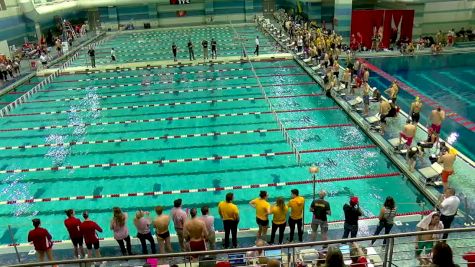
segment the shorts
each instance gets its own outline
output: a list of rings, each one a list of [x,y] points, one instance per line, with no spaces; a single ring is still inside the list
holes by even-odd
[[[78,247],[78,246],[82,247],[83,245],[83,237],[78,237],[80,238],[71,238],[72,243],[74,247]]]
[[[191,251],[205,251],[206,249],[206,244],[205,240],[201,240],[197,241],[189,241],[190,252]],[[197,257],[196,255],[195,257]]]
[[[115,56],[111,56],[111,59],[112,61],[116,61],[116,57]]]
[[[166,239],[170,237],[170,235],[169,231],[166,231],[166,232],[159,234],[157,232],[157,237],[162,239]]]
[[[363,101],[364,105],[369,105],[370,104],[370,100],[369,95],[364,95],[363,97]]]
[[[410,137],[406,136],[403,132],[400,132],[400,137],[406,140],[406,145],[410,146],[412,144],[413,138],[414,137]]]
[[[454,173],[452,172],[454,171],[449,171],[443,170],[441,174],[442,180],[443,183],[447,183],[448,181],[449,176]]]
[[[269,220],[262,220],[258,218],[256,218],[256,223],[259,225],[257,226],[268,227],[269,223]]]
[[[413,112],[411,115],[411,117],[412,121],[418,123],[420,119],[420,114],[418,113]]]
[[[433,250],[432,249],[434,245],[434,242],[432,241],[419,241],[418,244],[418,246],[416,250],[416,254],[417,256],[421,255],[421,254],[425,247],[426,253],[428,253]]]
[[[432,124],[431,127],[436,133],[440,134],[441,126],[442,125],[438,125]]]
[[[326,221],[321,220],[313,218],[311,225],[311,228],[313,232],[317,232],[319,225],[321,229],[322,234],[323,233],[327,233],[328,231],[328,222]]]
[[[99,245],[99,241],[98,241],[94,243],[86,243],[87,250],[88,248],[89,250],[92,249],[93,245],[95,247],[93,248],[97,250],[97,248],[98,250],[100,246]]]

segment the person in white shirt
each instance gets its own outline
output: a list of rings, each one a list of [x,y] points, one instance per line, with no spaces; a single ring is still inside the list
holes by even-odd
[[[48,58],[48,56],[44,53],[40,56],[40,60],[44,68],[47,68]]]
[[[441,201],[438,207],[440,211],[441,215],[440,219],[444,226],[444,229],[449,229],[457,213],[460,203],[460,199],[456,196],[455,195],[455,189],[448,187],[450,188],[447,188],[442,196]],[[444,241],[448,237],[448,233],[445,233],[443,236]]]
[[[204,205],[201,209],[202,216],[198,218],[206,225],[206,226],[208,234],[206,238],[208,242],[208,246],[209,250],[214,250],[215,248],[215,235],[214,220],[214,216],[208,215],[209,213],[209,207]]]
[[[110,51],[111,55],[111,61],[114,62],[116,61],[116,53],[114,49],[115,48],[111,48],[111,53]]]
[[[260,45],[259,41],[259,37],[257,36],[256,35],[255,43],[256,47],[254,53],[255,55],[259,56],[259,43]]]

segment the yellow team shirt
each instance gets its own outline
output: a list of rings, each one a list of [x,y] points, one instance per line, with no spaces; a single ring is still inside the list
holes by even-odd
[[[284,224],[286,221],[287,214],[288,210],[288,206],[286,204],[282,210],[279,206],[274,206],[271,208],[271,212],[273,215],[273,223],[278,224]]]
[[[256,213],[256,217],[260,219],[265,221],[268,220],[268,216],[267,212],[270,208],[270,204],[265,200],[260,198],[257,198],[252,201],[255,205]]]
[[[222,214],[222,219],[225,220],[235,220],[238,218],[239,212],[237,206],[232,203],[229,203],[225,201],[221,201],[218,206],[218,209],[221,216]]]
[[[300,196],[297,196],[289,201],[288,206],[290,208],[291,208],[290,218],[294,219],[292,220],[297,220],[303,218],[304,198]]]

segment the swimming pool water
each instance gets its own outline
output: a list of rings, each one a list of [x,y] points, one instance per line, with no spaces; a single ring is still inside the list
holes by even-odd
[[[425,56],[382,58],[369,59],[370,62],[421,93],[431,98],[441,104],[442,108],[446,107],[451,109],[461,116],[475,123],[475,53],[465,53],[463,54],[448,54],[433,56]],[[470,125],[466,128],[449,117],[444,122],[442,128],[442,137],[446,140],[451,140],[453,145],[459,150],[473,160],[475,159],[475,146],[473,141],[475,137],[475,128],[467,129],[475,126],[475,125]],[[398,102],[404,110],[409,111],[410,105],[415,97],[401,90],[398,98]],[[380,88],[387,88],[390,82],[376,74],[372,73],[371,84]],[[427,126],[428,120],[428,116],[433,108],[426,104],[423,108],[421,119],[421,123]]]
[[[209,57],[211,58],[211,39],[214,38],[217,42],[217,50],[218,58],[228,56],[238,56],[242,55],[242,42],[248,53],[253,53],[255,46],[255,38],[259,35],[260,43],[260,54],[267,54],[274,53],[278,50],[274,42],[263,34],[254,26],[236,26],[222,25],[222,26],[199,28],[178,28],[156,31],[130,32],[126,31],[122,34],[107,37],[106,41],[95,48],[97,65],[111,64],[110,52],[112,47],[115,49],[117,57],[117,63],[128,63],[146,61],[169,60],[173,60],[171,48],[174,41],[178,48],[177,58],[181,61],[188,61],[189,57],[187,44],[190,39],[194,46],[194,53],[196,60],[203,60],[203,55],[201,43],[205,38],[208,42]],[[71,66],[83,66],[90,64],[88,55],[84,51],[84,54],[74,61]],[[235,38],[237,33],[239,40]]]
[[[165,138],[168,136],[278,128],[247,63],[123,71],[116,73],[77,74],[60,76],[43,91],[36,94],[26,103],[13,110],[12,116],[0,120],[0,147],[11,146],[104,140],[160,137],[164,139],[5,150],[1,151],[2,165],[0,170],[131,162],[292,151],[279,131],[177,138]],[[331,221],[343,219],[342,206],[353,195],[359,196],[366,216],[376,215],[386,196],[392,195],[399,204],[399,213],[420,211],[416,202],[428,203],[424,196],[408,181],[400,175],[370,179],[342,181],[327,180],[332,178],[397,173],[397,169],[333,101],[321,94],[321,90],[297,64],[290,60],[253,63],[260,80],[275,109],[279,111],[278,115],[302,154],[302,165],[298,165],[293,155],[284,155],[174,163],[27,172],[0,175],[1,182],[0,201],[20,199],[78,196],[224,187],[229,186],[304,181],[310,179],[307,168],[312,162],[321,165],[317,190],[327,189],[332,209]],[[10,243],[6,225],[12,224],[17,242],[25,242],[31,218],[40,217],[44,226],[50,230],[55,240],[68,239],[67,233],[63,226],[64,210],[74,208],[78,213],[88,209],[91,217],[106,230],[100,237],[112,237],[109,227],[112,206],[119,206],[132,217],[137,209],[152,211],[155,206],[163,205],[168,213],[175,198],[182,198],[185,208],[209,206],[212,214],[218,217],[216,206],[229,190],[215,192],[175,193],[168,195],[44,202],[0,206],[3,234],[0,240],[2,244]],[[254,211],[247,203],[258,195],[260,190],[267,190],[273,203],[277,196],[283,196],[288,202],[291,188],[298,188],[307,201],[305,219],[308,224],[311,218],[308,208],[311,201],[312,185],[301,185],[233,190],[241,215],[240,228],[254,227]],[[164,103],[216,100],[233,101],[151,107],[115,108]],[[259,111],[268,112],[258,115],[240,115],[209,118],[185,118],[214,114],[228,114]],[[145,74],[153,76],[101,80],[96,78]],[[149,122],[131,120],[185,117],[184,119]],[[123,123],[94,126],[72,126],[84,123],[117,122]],[[55,129],[32,130],[31,127],[57,125]],[[316,129],[290,129],[309,126],[324,126]],[[130,219],[128,223],[133,235],[135,230]],[[222,229],[221,221],[216,219],[217,229]],[[140,84],[145,79],[152,84],[144,86]],[[105,88],[93,88],[102,85],[117,86]],[[78,109],[87,109],[81,112],[64,112]],[[348,149],[354,146],[368,146],[360,149]],[[253,100],[234,100],[240,98],[257,98]],[[215,90],[196,91],[202,87]],[[60,114],[48,114],[53,111],[64,111]],[[225,81],[225,77],[240,77]],[[343,150],[320,151],[330,148]],[[309,110],[316,108],[331,108],[320,110]],[[92,81],[78,81],[85,79],[96,79]],[[108,108],[99,111],[92,108]]]

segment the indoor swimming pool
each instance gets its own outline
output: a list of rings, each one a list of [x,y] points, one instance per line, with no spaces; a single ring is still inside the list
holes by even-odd
[[[343,220],[342,206],[352,196],[359,196],[366,217],[376,216],[386,196],[393,196],[397,202],[399,214],[410,214],[421,211],[420,203],[425,203],[422,209],[428,210],[432,208],[428,201],[399,171],[371,140],[357,127],[332,99],[326,97],[311,77],[292,60],[274,59],[251,63],[231,62],[222,64],[143,69],[120,69],[113,72],[99,71],[91,73],[62,75],[0,121],[1,178],[0,215],[3,226],[12,225],[16,241],[25,244],[31,218],[40,217],[43,226],[51,231],[54,240],[66,240],[68,236],[63,224],[65,209],[74,208],[78,213],[89,209],[91,219],[97,221],[105,230],[101,237],[113,237],[108,227],[114,206],[119,206],[132,216],[139,209],[153,212],[154,206],[163,205],[168,213],[175,199],[182,198],[185,209],[207,205],[217,218],[217,203],[223,199],[226,193],[232,191],[242,214],[239,229],[255,227],[254,212],[247,202],[258,196],[260,190],[268,190],[272,204],[279,195],[289,201],[291,189],[297,188],[306,199],[305,220],[308,224],[312,220],[308,207],[312,197],[312,187],[308,168],[313,162],[322,168],[317,177],[317,190],[326,189],[332,209],[331,221]],[[252,71],[252,65],[278,117],[283,123],[301,155],[301,164],[297,163],[291,147],[284,138]],[[0,241],[3,245],[11,242],[6,229]],[[221,220],[216,219],[216,229],[222,230]],[[128,222],[132,233],[134,229],[131,218]],[[30,199],[35,199],[34,203],[22,203]],[[31,84],[41,81],[36,77]]]
[[[474,160],[475,156],[475,146],[473,141],[475,136],[475,53],[464,53],[462,54],[446,54],[434,56],[399,57],[383,58],[371,58],[369,62],[391,76],[407,85],[409,89],[402,87],[398,97],[398,102],[404,110],[409,111],[410,105],[416,95],[421,94],[424,105],[421,115],[421,123],[427,126],[429,113],[439,105],[447,112],[447,118],[443,124],[441,134],[443,139],[447,140],[464,154]],[[372,71],[370,84],[379,88],[387,88],[391,81],[379,73]]]

